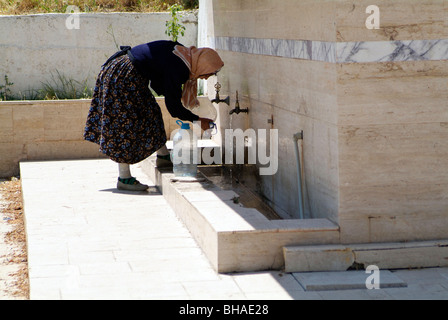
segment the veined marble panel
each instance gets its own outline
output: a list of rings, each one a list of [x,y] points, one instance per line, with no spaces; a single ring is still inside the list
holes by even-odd
[[[387,41],[335,42],[304,40],[270,39],[235,37],[214,37],[216,49],[244,53],[275,56],[298,59],[320,61],[334,63],[354,63],[377,62],[399,61],[440,60],[448,60],[448,39],[434,40],[409,40]]]
[[[393,41],[350,42],[338,42],[336,51],[337,57],[337,61],[341,63],[348,62],[377,62],[400,61],[436,60],[444,60],[448,59],[448,38],[441,40],[425,40]]]

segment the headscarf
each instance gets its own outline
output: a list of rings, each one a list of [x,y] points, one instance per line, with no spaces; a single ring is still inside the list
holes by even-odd
[[[190,76],[188,81],[184,85],[182,96],[182,101],[184,106],[191,109],[199,105],[199,101],[197,99],[197,80],[200,76],[217,72],[224,66],[224,62],[221,59],[216,51],[210,48],[196,48],[194,45],[188,48],[177,44],[173,53],[177,56],[181,58],[190,70]]]

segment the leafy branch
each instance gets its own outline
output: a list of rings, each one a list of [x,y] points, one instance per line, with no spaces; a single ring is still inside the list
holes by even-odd
[[[11,95],[11,91],[9,87],[10,87],[15,83],[10,82],[7,75],[5,75],[4,78],[5,83],[4,85],[0,85],[0,101],[6,101],[8,97],[9,96]]]
[[[167,21],[166,22],[166,29],[165,33],[175,42],[178,40],[179,34],[184,37],[185,33],[185,26],[179,23],[179,19],[178,12],[183,10],[183,6],[178,4],[173,4],[169,9],[169,10],[171,14],[171,20]]]

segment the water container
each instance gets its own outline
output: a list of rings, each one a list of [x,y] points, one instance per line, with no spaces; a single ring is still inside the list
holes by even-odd
[[[188,123],[183,123],[180,119],[175,122],[181,126],[180,130],[174,135],[173,140],[173,149],[172,153],[173,171],[175,177],[196,177],[197,175],[198,152],[197,145],[197,137],[195,136]]]

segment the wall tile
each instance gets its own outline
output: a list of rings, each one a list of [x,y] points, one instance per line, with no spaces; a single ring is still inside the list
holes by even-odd
[[[373,2],[368,0],[350,1],[341,0],[337,2],[335,20],[337,37],[337,41],[369,41],[400,40],[443,39],[448,38],[448,31],[444,25],[446,15],[442,9],[446,1],[442,0],[400,0],[396,1],[380,0]],[[380,13],[380,29],[376,30],[370,30],[366,28],[365,23],[370,14],[366,13],[366,8],[373,4],[379,7]]]
[[[0,142],[3,143],[9,143],[13,142],[14,135],[13,128],[13,111],[12,106],[5,105],[5,106],[0,107]]]
[[[13,119],[14,141],[16,143],[24,143],[34,141],[44,141],[44,109],[37,104],[23,105],[25,104],[20,104],[13,107]]]

